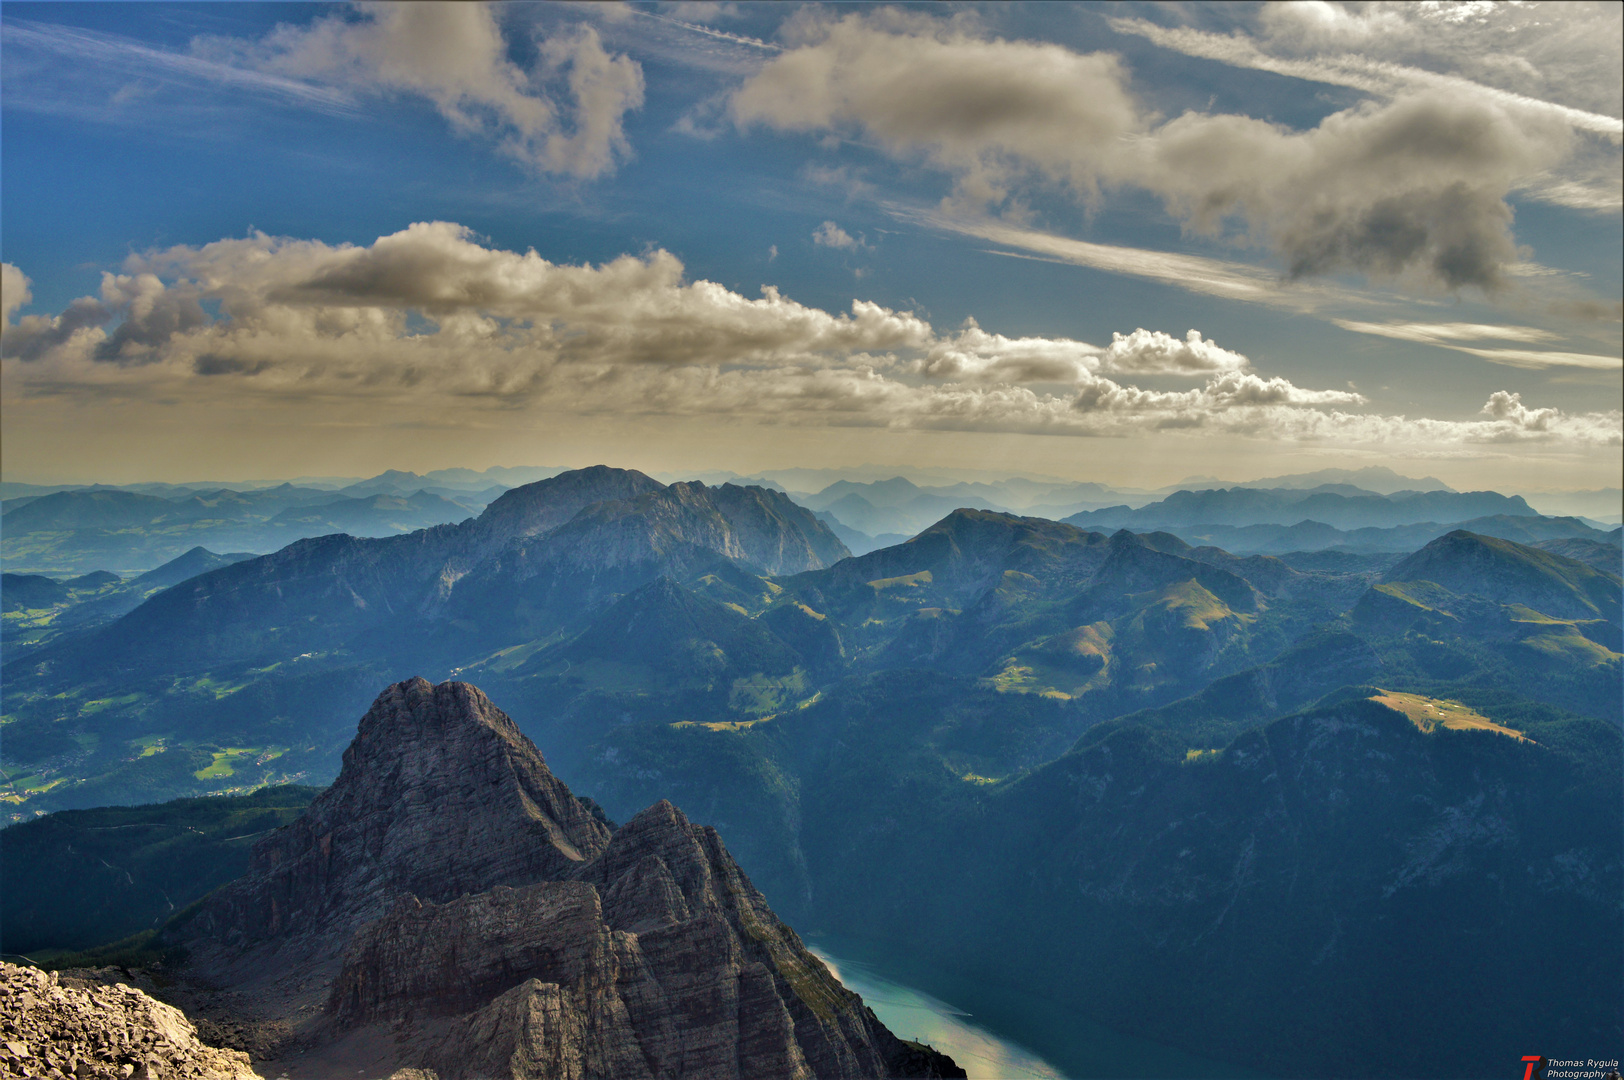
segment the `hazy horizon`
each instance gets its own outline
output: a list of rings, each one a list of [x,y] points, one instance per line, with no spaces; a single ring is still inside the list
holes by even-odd
[[[187,474],[116,481],[94,477],[78,479],[16,477],[8,473],[0,474],[0,482],[46,487],[94,486],[125,487],[156,483],[177,486],[267,487],[284,483],[338,486],[364,482],[393,471],[425,476],[444,471],[464,471],[481,474],[494,470],[549,470],[561,472],[599,466],[634,469],[666,483],[687,480],[715,482],[769,478],[793,491],[813,493],[840,479],[864,484],[900,477],[923,487],[1022,479],[1043,483],[1092,483],[1127,492],[1153,493],[1185,484],[1223,484],[1247,486],[1278,477],[1291,477],[1331,470],[1355,472],[1362,468],[1383,469],[1397,476],[1418,480],[1439,480],[1458,491],[1497,490],[1507,494],[1584,494],[1619,490],[1619,485],[1603,483],[1590,487],[1556,485],[1489,485],[1479,488],[1450,481],[1444,468],[1418,476],[1419,470],[1394,470],[1385,465],[1301,467],[1269,475],[1216,475],[1189,473],[1158,483],[1138,484],[1087,474],[1064,476],[1030,470],[953,468],[924,464],[866,462],[849,466],[817,467],[794,465],[747,470],[723,467],[680,469],[633,465],[610,460],[571,462],[503,462],[477,467],[452,464],[423,469],[388,468],[372,472],[220,477],[213,475]],[[820,478],[797,486],[774,475],[790,473],[811,474]]]

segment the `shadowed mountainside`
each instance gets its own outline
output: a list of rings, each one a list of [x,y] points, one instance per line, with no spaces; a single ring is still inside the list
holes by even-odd
[[[772,913],[712,830],[695,826],[664,800],[613,831],[552,774],[533,745],[475,687],[417,679],[388,688],[364,717],[338,780],[296,821],[256,844],[250,871],[171,923],[162,938],[188,946],[192,973],[248,990],[259,1013],[291,1023],[304,1051],[290,1066],[301,1076],[348,1061],[366,1045],[377,1067],[431,1067],[442,1077],[775,1077],[963,1076],[947,1058],[893,1036]]]

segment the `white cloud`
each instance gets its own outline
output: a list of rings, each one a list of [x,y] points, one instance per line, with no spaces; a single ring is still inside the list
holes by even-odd
[[[1342,328],[1355,332],[1431,344],[1462,340],[1502,340],[1532,343],[1557,339],[1558,335],[1542,329],[1522,326],[1461,323],[1429,323],[1407,322],[1374,323],[1334,318],[1333,323]]]
[[[88,76],[105,76],[243,91],[281,103],[335,115],[358,116],[361,111],[354,97],[343,89],[311,83],[202,56],[161,49],[121,36],[79,28],[7,18],[0,28],[6,50],[15,58],[24,53],[47,53],[71,61],[77,83],[94,83]],[[74,100],[70,87],[37,76],[7,82],[7,106],[55,114],[105,115],[108,102]],[[126,82],[123,101],[112,100],[114,108],[142,94]]]
[[[1180,374],[1237,371],[1248,366],[1247,357],[1221,348],[1192,328],[1182,341],[1160,331],[1154,332],[1139,328],[1131,336],[1113,332],[1113,341],[1101,357],[1104,370],[1127,374]]]
[[[1187,112],[1164,122],[1134,101],[1122,63],[1109,53],[1079,54],[1055,44],[985,39],[953,22],[884,10],[799,20],[792,45],[737,89],[729,104],[736,123],[791,132],[830,133],[868,140],[899,159],[922,161],[952,174],[957,185],[949,206],[959,213],[986,205],[1015,207],[1023,184],[1062,184],[1089,202],[1106,188],[1134,187],[1153,192],[1194,230],[1216,234],[1242,228],[1244,237],[1273,247],[1293,278],[1353,271],[1448,289],[1501,286],[1506,266],[1518,261],[1506,196],[1563,164],[1572,149],[1572,126],[1557,115],[1439,85],[1335,113],[1310,130],[1296,131],[1245,116]]]
[[[1250,362],[1243,355],[1223,349],[1192,328],[1183,339],[1141,328],[1128,335],[1114,332],[1112,344],[1103,348],[1069,339],[1013,338],[985,331],[971,318],[960,332],[939,338],[912,366],[912,370],[937,378],[979,382],[1074,383],[1098,387],[1105,385],[1098,375],[1166,375],[1201,377],[1245,370]],[[1340,402],[1354,401],[1356,395],[1335,398]]]
[[[1619,357],[1588,353],[1519,349],[1491,349],[1462,346],[1448,346],[1457,351],[1476,356],[1494,363],[1521,368],[1575,367],[1599,370],[1616,370],[1624,367],[1624,360]]]
[[[32,302],[31,281],[19,268],[9,263],[0,263],[0,321],[9,327],[13,313]]]
[[[662,4],[662,10],[673,18],[693,22],[699,22],[735,18],[739,17],[739,10],[736,3],[713,0],[679,0],[675,2]]]
[[[1142,19],[1113,17],[1107,21],[1115,32],[1142,37],[1161,47],[1187,55],[1243,67],[1395,97],[1408,91],[1433,88],[1469,92],[1503,104],[1549,114],[1579,130],[1616,137],[1624,133],[1624,120],[1477,83],[1462,77],[1399,64],[1357,53],[1317,54],[1305,59],[1270,54],[1266,47],[1290,43],[1312,52],[1317,47],[1369,46],[1372,33],[1364,33],[1361,40],[1334,40],[1334,35],[1315,41],[1308,39],[1289,40],[1278,33],[1263,43],[1238,33],[1223,35],[1182,27],[1164,27]],[[1291,13],[1317,8],[1337,12],[1332,21],[1369,31],[1370,22],[1335,6],[1270,3],[1260,8],[1263,26],[1276,30],[1299,17]],[[1391,25],[1406,25],[1390,10],[1377,17]]]
[[[81,298],[58,316],[20,315],[30,283],[15,266],[3,269],[8,308],[1,346],[8,394],[205,402],[258,398],[296,408],[314,400],[340,400],[386,413],[400,407],[531,409],[539,413],[721,416],[799,424],[1104,436],[1186,431],[1349,445],[1461,446],[1483,442],[1609,443],[1618,439],[1618,412],[1572,416],[1496,396],[1489,418],[1453,422],[1348,412],[1366,403],[1356,391],[1307,388],[1252,370],[1246,358],[1190,330],[1183,338],[1141,328],[1102,347],[1071,339],[1008,337],[970,323],[942,334],[921,318],[858,299],[841,315],[801,305],[768,285],[752,300],[710,281],[687,281],[681,262],[663,250],[580,267],[486,246],[460,225],[422,222],[361,247],[257,235],[131,256],[120,274],[105,274],[100,296]],[[1181,376],[1197,384],[1185,390],[1149,389],[1123,380],[1145,374]]]
[[[833,221],[824,221],[812,234],[813,244],[840,249],[853,250],[860,246],[859,242],[852,237]]]
[[[36,360],[66,346],[82,351],[100,346],[108,337],[102,327],[113,315],[101,301],[93,297],[82,297],[73,302],[58,316],[24,315],[13,325],[12,315],[32,302],[31,281],[17,266],[0,262],[0,290],[4,295],[3,319],[0,323],[0,357],[20,359],[26,361]]]
[[[603,175],[630,151],[622,128],[625,112],[642,106],[644,89],[641,67],[633,60],[605,52],[596,29],[584,25],[539,42],[541,65],[528,73],[509,60],[507,46],[492,8],[486,3],[421,2],[359,6],[353,13],[329,15],[306,25],[281,24],[260,42],[208,37],[193,41],[194,52],[238,67],[258,69],[305,83],[363,93],[403,93],[424,96],[460,132],[496,137],[505,152],[540,169],[585,178]]]
[[[982,330],[971,318],[959,333],[938,339],[912,365],[912,371],[937,379],[976,383],[1015,383],[1070,384],[1090,379],[1099,366],[1100,348],[1069,339],[1011,338]]]
[[[1476,356],[1503,365],[1524,368],[1572,367],[1606,370],[1624,368],[1624,359],[1607,355],[1543,349],[1511,348],[1488,348],[1455,344],[1460,341],[1499,340],[1535,344],[1559,339],[1559,335],[1533,327],[1456,323],[1428,323],[1406,322],[1375,323],[1337,318],[1331,320],[1336,326],[1355,332],[1433,345]]]
[[[1199,293],[1295,311],[1310,311],[1329,301],[1358,303],[1360,298],[1338,287],[1319,282],[1288,282],[1266,269],[1242,263],[1194,255],[1083,241],[985,218],[970,218],[890,204],[885,209],[901,220],[977,238],[1034,253],[1063,262],[1154,281]]]
[[[1106,54],[1079,55],[1057,45],[982,40],[959,32],[949,23],[886,9],[828,21],[801,19],[797,46],[770,60],[731,97],[730,109],[740,125],[764,124],[781,130],[815,132],[857,127],[895,154],[918,155],[956,174],[966,195],[975,201],[1006,198],[1012,177],[1001,156],[1015,156],[1087,184],[1091,178],[1075,166],[1077,156],[1139,130],[1139,112],[1125,90],[1118,60]]]

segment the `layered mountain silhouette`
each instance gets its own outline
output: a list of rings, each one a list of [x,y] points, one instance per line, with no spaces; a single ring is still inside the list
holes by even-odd
[[[571,793],[507,716],[471,685],[413,680],[388,687],[362,720],[339,777],[299,819],[256,844],[250,870],[165,928],[165,939],[188,946],[190,975],[251,991],[259,1014],[292,1024],[302,1054],[288,1066],[303,1075],[350,1073],[421,1067],[440,1077],[767,1078],[964,1076],[949,1058],[895,1037],[773,914],[712,829],[696,826],[664,800],[615,829]]]
[[[1458,594],[1477,596],[1498,603],[1517,603],[1561,619],[1602,619],[1617,625],[1620,620],[1620,599],[1617,575],[1604,572],[1574,558],[1460,530],[1439,539],[1394,566],[1384,577],[1385,582],[1430,581]]]
[[[666,486],[633,471],[596,467],[567,473],[506,492],[475,519],[395,537],[368,538],[334,535],[299,541],[275,553],[204,574],[153,598],[110,628],[49,658],[49,663],[141,667],[160,657],[167,663],[214,665],[263,656],[279,658],[338,647],[383,650],[432,628],[471,643],[508,644],[548,632],[594,606],[664,575],[691,576],[716,567],[745,566],[764,573],[791,573],[825,566],[845,556],[846,548],[812,514],[773,491],[685,484]]]
[[[1524,543],[1573,538],[1606,541],[1607,531],[1574,517],[1542,516],[1520,496],[1506,496],[1496,492],[1396,491],[1384,495],[1343,484],[1325,484],[1314,488],[1220,487],[1176,491],[1162,501],[1135,508],[1124,505],[1088,510],[1062,519],[1087,529],[1167,530],[1192,543],[1218,546],[1234,551],[1278,554],[1332,549],[1365,552],[1408,552],[1456,528]]]
[[[388,537],[439,524],[460,522],[477,513],[488,500],[480,494],[448,490],[373,493],[358,497],[331,491],[287,484],[255,490],[179,488],[151,484],[155,491],[92,489],[23,496],[3,502],[4,528],[0,549],[8,565],[61,575],[95,567],[142,573],[197,546],[262,553],[277,550],[296,540],[340,531],[363,537]]]
[[[1345,490],[1234,488],[1176,492],[1163,500],[1135,510],[1122,507],[1083,512],[1066,519],[1078,525],[1138,528],[1201,525],[1292,525],[1306,520],[1339,528],[1388,527],[1423,522],[1454,522],[1500,514],[1538,516],[1521,496],[1506,496],[1496,492],[1408,491],[1380,495],[1351,488]]]
[[[257,557],[253,553],[235,552],[218,554],[200,545],[194,547],[172,560],[134,578],[130,585],[145,589],[170,587],[209,571]]]

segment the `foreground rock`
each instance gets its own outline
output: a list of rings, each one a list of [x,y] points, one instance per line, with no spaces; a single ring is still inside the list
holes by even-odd
[[[184,1014],[130,986],[79,985],[39,970],[0,962],[0,1075],[36,1077],[112,1078],[189,1078],[193,1080],[252,1080],[256,1076],[245,1053],[206,1046]]]
[[[165,936],[190,951],[192,976],[249,994],[263,1015],[292,1025],[299,1050],[274,1064],[277,1076],[387,1076],[402,1068],[448,1080],[489,1077],[723,1080],[965,1075],[946,1056],[897,1038],[776,918],[712,829],[696,826],[664,800],[615,831],[550,773],[539,751],[472,685],[414,680],[388,688],[363,719],[338,780],[296,821],[258,844],[249,873],[218,891]]]

